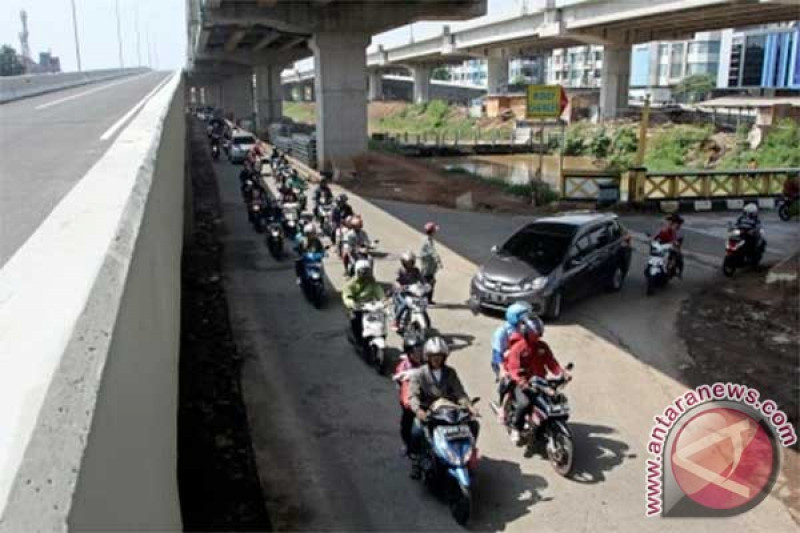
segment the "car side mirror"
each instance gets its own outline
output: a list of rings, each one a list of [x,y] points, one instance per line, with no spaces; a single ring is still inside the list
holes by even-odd
[[[492,246],[490,251],[495,254],[499,252],[499,246],[495,245],[493,246]]]
[[[580,266],[584,264],[584,262],[582,258],[578,257],[571,257],[567,262],[567,267],[568,269],[572,269]]]

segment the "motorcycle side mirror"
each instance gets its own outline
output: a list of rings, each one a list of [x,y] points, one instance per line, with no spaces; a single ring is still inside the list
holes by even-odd
[[[473,405],[477,404],[480,400],[482,398],[478,397],[475,397],[470,400],[472,405]]]
[[[565,368],[566,370],[570,371],[574,368],[574,364],[571,362],[567,364]]]
[[[493,245],[490,250],[490,251],[494,254],[498,253],[499,249],[499,246],[495,245]]]

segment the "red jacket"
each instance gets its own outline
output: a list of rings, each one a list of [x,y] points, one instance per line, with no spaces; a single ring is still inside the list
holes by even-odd
[[[412,372],[421,367],[421,365],[414,364],[407,355],[403,355],[397,365],[392,379],[397,382],[399,389],[399,400],[402,407],[406,409],[410,409],[409,404],[409,388],[410,376]]]
[[[513,342],[504,359],[503,366],[507,374],[516,382],[524,381],[535,376],[546,378],[548,374],[558,375],[562,373],[562,369],[554,357],[550,348],[545,341],[541,341],[534,333],[529,333],[524,342]],[[516,332],[511,338],[520,335]]]
[[[663,229],[659,232],[656,238],[660,243],[665,244],[673,243],[678,240],[678,235],[676,230],[670,226]]]

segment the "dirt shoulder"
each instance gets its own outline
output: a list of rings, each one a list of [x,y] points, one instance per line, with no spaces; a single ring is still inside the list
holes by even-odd
[[[796,276],[793,281],[769,284],[765,282],[766,272],[743,272],[737,272],[735,278],[697,292],[683,304],[678,321],[678,329],[695,364],[685,373],[684,382],[690,387],[717,382],[729,382],[747,385],[760,391],[762,399],[773,399],[786,414],[797,431],[800,418],[800,328],[800,290]],[[779,478],[773,493],[787,505],[796,521],[800,522],[800,456],[797,443],[793,448],[784,450],[784,475]],[[798,268],[796,255],[793,270]]]
[[[178,425],[178,479],[184,528],[188,531],[267,531],[271,529],[260,487],[240,385],[240,372],[242,359],[231,334],[226,296],[221,280],[220,203],[216,180],[206,147],[204,135],[195,127],[189,148],[192,152],[193,233],[192,241],[185,244],[182,263],[182,314]]]

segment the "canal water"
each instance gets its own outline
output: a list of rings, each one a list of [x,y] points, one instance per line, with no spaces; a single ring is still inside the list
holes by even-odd
[[[445,170],[461,169],[488,179],[503,181],[509,184],[527,184],[535,177],[539,163],[539,154],[512,154],[508,155],[481,155],[450,157],[434,157],[426,160]],[[550,155],[544,154],[542,168],[543,180],[554,188],[558,188],[559,166],[559,154]],[[594,165],[592,157],[574,156],[564,156],[564,169],[597,170],[600,168]]]

